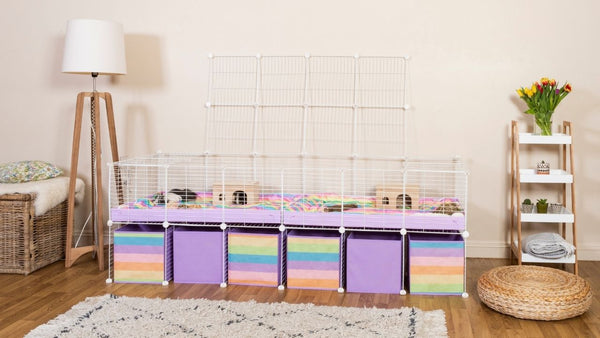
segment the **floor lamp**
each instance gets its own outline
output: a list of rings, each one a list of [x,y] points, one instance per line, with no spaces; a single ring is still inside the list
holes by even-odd
[[[104,248],[103,213],[101,159],[100,100],[104,101],[105,105],[110,143],[113,162],[119,160],[111,93],[96,91],[96,79],[99,74],[126,74],[126,67],[123,28],[121,24],[109,21],[85,19],[68,20],[65,42],[62,73],[91,74],[93,81],[93,92],[80,92],[77,97],[71,161],[68,207],[65,260],[65,266],[70,267],[79,257],[91,251],[97,258],[99,270],[104,270]],[[91,163],[91,211],[89,219],[93,230],[93,244],[88,246],[73,247],[75,195],[75,186],[78,168],[84,103],[88,97],[90,99]]]

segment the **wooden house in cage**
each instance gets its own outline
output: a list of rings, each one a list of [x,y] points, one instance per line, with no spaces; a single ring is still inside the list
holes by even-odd
[[[212,194],[213,198],[213,205],[248,205],[257,204],[259,200],[259,189],[258,182],[226,182],[225,184],[217,183],[213,184]]]
[[[375,207],[382,209],[418,209],[419,197],[419,187],[414,185],[408,185],[404,186],[400,184],[396,185],[376,185],[376,200]]]

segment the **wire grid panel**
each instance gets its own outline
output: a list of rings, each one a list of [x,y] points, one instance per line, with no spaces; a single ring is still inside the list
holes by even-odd
[[[206,121],[206,152],[212,154],[296,154],[303,155],[402,158],[406,152],[405,127],[407,59],[402,57],[274,56],[239,57],[210,57],[211,66]]]
[[[376,230],[407,229],[425,231],[461,231],[466,229],[466,172],[456,169],[456,163],[452,161],[446,163],[423,162],[415,163],[405,163],[401,169],[362,169],[310,168],[284,169],[282,178],[283,204],[283,223],[292,227],[308,228],[321,227],[341,227],[357,230]]]

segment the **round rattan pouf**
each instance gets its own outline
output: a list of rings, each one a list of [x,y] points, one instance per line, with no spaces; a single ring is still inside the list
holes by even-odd
[[[478,280],[477,287],[480,299],[489,307],[501,313],[523,319],[544,320],[549,321],[571,318],[582,314],[588,310],[592,303],[592,293],[589,283],[582,278],[571,273],[556,269],[537,266],[514,265],[494,268],[484,273]]]

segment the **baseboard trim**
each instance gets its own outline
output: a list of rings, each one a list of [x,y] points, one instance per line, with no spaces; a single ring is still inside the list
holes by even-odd
[[[509,258],[510,254],[508,243],[496,241],[486,241],[466,240],[466,253],[467,257],[480,258]],[[578,259],[581,260],[594,260],[592,261],[600,260],[600,243],[586,243],[584,244],[580,244],[577,249]]]

